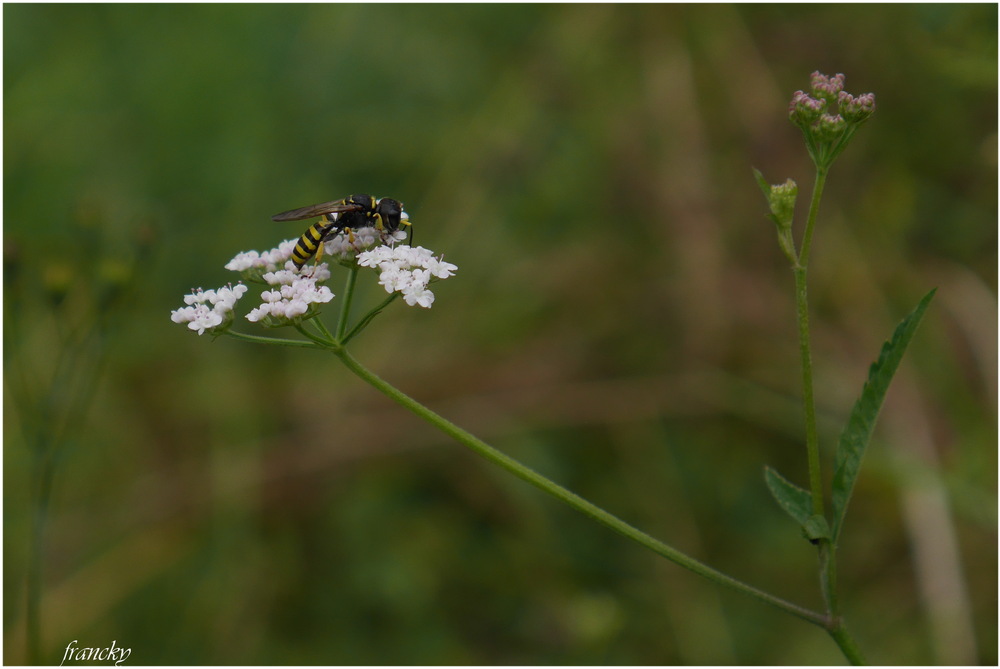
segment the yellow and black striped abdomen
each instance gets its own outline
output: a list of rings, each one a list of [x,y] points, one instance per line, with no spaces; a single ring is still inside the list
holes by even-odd
[[[315,223],[300,237],[295,246],[292,253],[292,259],[297,269],[301,269],[317,252],[324,238],[330,231],[334,224],[325,219],[322,219]]]

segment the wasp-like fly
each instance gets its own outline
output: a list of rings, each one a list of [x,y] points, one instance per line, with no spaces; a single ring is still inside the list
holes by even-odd
[[[403,210],[403,204],[391,198],[376,198],[365,194],[355,194],[344,199],[309,206],[280,213],[272,216],[272,220],[281,222],[307,219],[317,216],[324,216],[303,233],[294,247],[292,258],[296,267],[300,269],[315,255],[318,260],[323,256],[323,243],[341,233],[351,235],[351,231],[373,226],[380,234],[392,234],[402,225],[410,225],[408,216]]]

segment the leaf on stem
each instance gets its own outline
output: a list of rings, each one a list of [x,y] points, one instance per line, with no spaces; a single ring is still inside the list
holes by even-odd
[[[832,539],[837,542],[847,508],[866,448],[870,440],[876,420],[891,381],[899,365],[903,355],[919,324],[936,290],[930,291],[910,314],[900,322],[889,341],[883,345],[879,358],[870,368],[868,378],[857,401],[854,406],[836,449],[832,487],[833,520]]]
[[[812,505],[810,492],[792,483],[783,477],[770,467],[765,467],[765,477],[767,485],[773,497],[780,507],[802,526],[806,525],[812,515]]]

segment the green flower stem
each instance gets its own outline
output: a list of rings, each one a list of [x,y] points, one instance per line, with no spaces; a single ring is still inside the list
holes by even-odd
[[[323,337],[310,337],[310,338],[325,347],[335,343],[336,341],[323,322],[317,315],[310,320],[314,326],[320,333]]]
[[[32,401],[24,361],[18,360],[13,364],[8,379],[11,385],[11,396],[21,418],[25,441],[31,454],[29,486],[30,516],[26,570],[26,623],[27,664],[45,664],[42,599],[47,548],[45,537],[49,523],[53,489],[58,466],[67,447],[73,443],[72,427],[83,423],[108,358],[105,337],[106,325],[103,318],[97,316],[93,321],[73,329],[59,349],[53,378],[37,402]]]
[[[828,629],[830,625],[830,619],[821,614],[789,602],[753,587],[714,569],[686,555],[630,525],[590,502],[555,483],[501,452],[422,405],[379,377],[362,365],[342,347],[331,349],[352,372],[390,398],[455,439],[476,453],[521,479],[548,493],[598,522],[646,547],[669,560],[714,582],[744,593],[807,621]]]
[[[828,630],[831,636],[838,645],[845,657],[855,666],[867,665],[868,663],[853,637],[848,631],[841,620],[838,618],[833,626]]]
[[[807,221],[802,243],[797,262],[793,269],[795,281],[796,302],[802,374],[807,453],[813,514],[824,515],[824,505],[818,436],[813,388],[813,380],[810,345],[807,281],[807,269],[813,231],[826,178],[826,170],[818,167]]]
[[[341,345],[345,345],[358,334],[383,310],[392,302],[402,294],[394,291],[381,303],[364,316],[346,336],[340,340]]]
[[[821,586],[828,613],[831,620],[835,620],[840,617],[839,602],[837,593],[836,558],[836,546],[831,540],[825,539],[820,541],[818,545],[819,555]]]
[[[353,299],[359,268],[357,264],[352,264],[349,270],[348,276],[345,285],[341,311],[336,330],[335,341],[343,341],[347,328],[350,310]]]
[[[806,280],[806,267],[800,266],[794,269],[796,300],[800,350],[806,435],[806,444],[813,515],[823,515],[824,511],[823,489],[813,388],[813,379],[809,331],[808,298]]]
[[[818,214],[819,205],[824,188],[827,175],[827,169],[822,167],[817,166],[817,171],[810,206],[799,257],[798,265],[804,270],[808,265],[812,236]]]
[[[247,334],[230,330],[226,330],[224,334],[228,335],[240,340],[254,343],[271,344],[303,348],[321,348],[321,345],[326,343],[316,341],[315,336],[306,334],[313,341],[306,341],[300,340],[269,337]]]
[[[824,516],[823,488],[814,395],[809,326],[807,271],[813,232],[826,179],[828,165],[817,165],[817,171],[802,243],[797,262],[793,265],[801,361],[807,454],[813,514]],[[836,547],[828,538],[818,541],[821,587],[827,611],[825,627],[846,658],[854,665],[862,665],[866,662],[858,646],[843,624],[840,614],[836,583]]]
[[[296,323],[292,326],[304,336],[308,338],[318,346],[324,348],[331,346],[333,342],[328,335],[319,336],[308,331],[302,323]],[[311,321],[322,334],[325,330],[320,320],[314,317]]]

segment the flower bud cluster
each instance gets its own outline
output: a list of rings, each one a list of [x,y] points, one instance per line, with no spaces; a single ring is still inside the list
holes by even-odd
[[[232,323],[233,315],[233,309],[236,303],[248,289],[246,285],[238,284],[234,287],[230,285],[214,290],[205,291],[200,288],[183,298],[187,306],[171,312],[171,320],[176,323],[188,323],[189,329],[196,331],[200,335],[207,331],[217,333],[223,331]]]
[[[825,100],[832,104],[843,90],[846,76],[842,74],[836,74],[832,78],[817,71],[811,75],[810,81],[812,91],[817,98]]]
[[[418,305],[425,308],[430,308],[434,300],[434,294],[427,287],[433,280],[449,278],[457,270],[457,266],[434,257],[431,251],[423,247],[411,247],[404,245],[395,247],[381,246],[359,254],[357,261],[359,266],[377,268],[380,272],[379,282],[389,293],[396,292],[401,293],[406,303],[411,306]]]
[[[794,212],[795,203],[797,198],[797,185],[794,180],[788,178],[784,184],[774,185],[770,187],[769,196],[768,200],[777,225],[781,228],[790,228]]]
[[[811,95],[799,90],[794,93],[789,106],[789,118],[797,125],[805,128],[818,123],[825,123],[828,127],[837,119],[842,117],[849,122],[858,123],[864,120],[875,111],[875,94],[869,93],[855,97],[843,90],[845,76],[840,73],[831,78],[815,71],[811,78]],[[838,106],[840,114],[829,114],[826,110]]]
[[[846,129],[846,121],[840,114],[832,115],[824,113],[813,127],[813,131],[817,140],[823,142],[833,142],[842,136]]]
[[[851,122],[860,123],[872,115],[875,109],[875,98],[873,93],[869,93],[861,95],[856,98],[850,94],[842,91],[837,98],[841,113],[847,121]]]
[[[768,217],[775,223],[780,247],[789,259],[795,262],[796,254],[792,234],[792,225],[798,190],[797,185],[792,179],[787,179],[784,184],[774,185],[769,184],[759,170],[754,169],[755,177],[767,201],[771,212]]]
[[[813,98],[804,92],[800,90],[794,94],[789,106],[789,117],[792,122],[800,126],[808,126],[813,124],[821,117],[826,109],[828,104],[826,100]]]
[[[844,91],[845,76],[839,73],[831,77],[815,71],[811,76],[811,95],[801,90],[794,93],[789,106],[789,119],[804,132],[808,149],[815,163],[822,168],[828,167],[844,148],[860,124],[875,112],[875,97],[870,92],[856,97]]]

